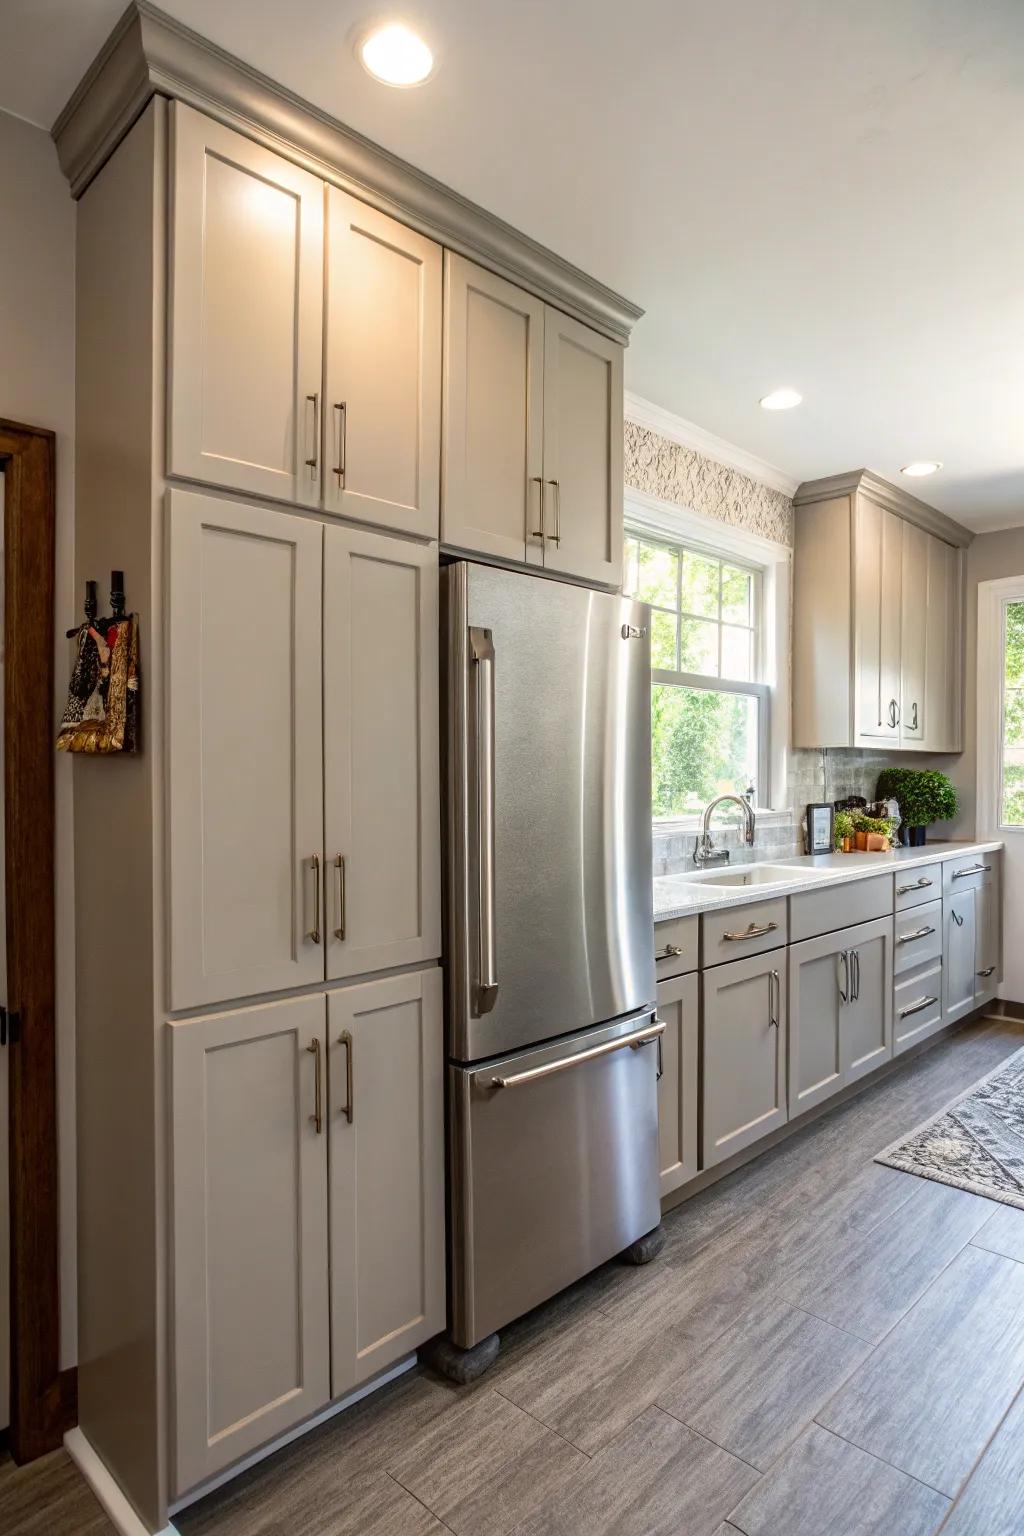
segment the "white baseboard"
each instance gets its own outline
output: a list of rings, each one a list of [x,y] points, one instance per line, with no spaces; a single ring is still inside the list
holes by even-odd
[[[174,1526],[169,1524],[157,1534],[144,1522],[127,1499],[107,1467],[80,1427],[75,1427],[64,1435],[64,1445],[69,1455],[96,1496],[119,1536],[178,1536]]]

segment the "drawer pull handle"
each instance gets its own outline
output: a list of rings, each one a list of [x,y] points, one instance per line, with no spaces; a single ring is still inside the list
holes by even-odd
[[[761,926],[751,923],[746,930],[739,932],[725,932],[722,937],[724,941],[741,941],[760,937],[777,930],[779,925],[775,922],[769,922]]]
[[[308,931],[307,936],[314,944],[319,944],[321,940],[321,906],[320,883],[320,856],[315,853],[309,857],[313,876],[314,912],[312,928]]]
[[[953,871],[951,878],[954,880],[984,873],[990,872],[992,868],[991,864],[978,864]]]
[[[896,941],[897,946],[912,942],[936,932],[935,926],[928,925],[909,933],[897,936]]]
[[[655,956],[656,960],[662,959],[675,958],[681,956],[683,952],[681,947],[667,942],[663,949],[656,951]]]
[[[951,909],[951,917],[956,926],[963,928],[965,920],[964,917],[957,913],[956,909]]]
[[[938,1002],[937,996],[925,996],[914,1003],[900,1010],[899,1017],[904,1018],[920,1011]]]
[[[780,1027],[781,999],[781,986],[779,972],[773,969],[769,974],[769,1027],[775,1028],[777,1032]]]
[[[849,956],[848,952],[844,950],[837,955],[837,982],[840,998],[843,1003],[848,1003],[850,999],[850,977]],[[842,962],[843,970],[843,984],[838,984],[838,962]]]
[[[335,937],[341,941],[345,941],[346,931],[346,863],[345,856],[340,853],[336,856],[335,864],[338,886],[337,926],[334,931]]]
[[[897,897],[902,896],[916,890],[927,888],[932,885],[931,879],[923,877],[912,884],[907,885],[897,888],[896,893]]]
[[[636,1033],[606,1042],[600,1045],[509,1076],[494,1076],[486,1086],[495,1089],[506,1089],[521,1086],[627,1048],[638,1049],[660,1038],[664,1033],[666,1026],[661,1020]]]
[[[336,402],[333,408],[338,420],[338,443],[337,462],[331,471],[336,475],[339,489],[343,487],[346,470],[347,446],[347,402]]]
[[[990,966],[977,972],[977,976],[980,978],[986,978],[992,975],[995,969],[995,965]]]

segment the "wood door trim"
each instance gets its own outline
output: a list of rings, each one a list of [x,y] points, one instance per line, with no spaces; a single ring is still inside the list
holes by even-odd
[[[56,1099],[54,836],[54,673],[55,433],[0,419],[0,464],[5,474],[5,667],[4,710],[8,1007],[19,1013],[18,1039],[8,1047],[11,1257],[11,1450],[18,1463],[54,1449],[75,1417],[74,1378],[60,1373],[57,1104]]]

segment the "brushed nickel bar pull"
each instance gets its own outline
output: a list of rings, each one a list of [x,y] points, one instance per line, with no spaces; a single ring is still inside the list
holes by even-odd
[[[546,520],[545,513],[545,488],[543,478],[539,476],[532,476],[529,484],[535,484],[539,487],[538,496],[538,504],[540,527],[534,530],[531,536],[542,541],[545,539]]]
[[[932,881],[925,877],[921,877],[914,883],[896,888],[896,895],[901,896],[916,890],[927,888],[932,885]]]
[[[638,1049],[660,1038],[664,1033],[666,1026],[664,1022],[658,1021],[637,1033],[610,1041],[568,1057],[559,1058],[554,1061],[505,1077],[496,1075],[486,1086],[494,1089],[504,1089],[522,1086],[627,1048]]]
[[[781,984],[778,970],[772,969],[769,974],[769,1027],[774,1027],[777,1031],[780,1026],[781,996]]]
[[[913,932],[897,936],[895,943],[899,946],[911,942],[932,934],[936,932],[935,926],[929,925],[921,928]]]
[[[313,427],[312,438],[313,442],[312,457],[306,459],[304,464],[311,469],[311,478],[314,482],[317,478],[319,458],[319,393],[306,395],[306,401],[313,404]]]
[[[339,940],[345,940],[346,918],[346,865],[345,856],[339,852],[335,860],[335,868],[338,878],[338,924],[334,931],[334,936]]]
[[[979,978],[986,978],[992,975],[996,968],[994,964],[982,970],[980,970],[976,973]]]
[[[950,913],[952,919],[957,926],[963,928],[965,920],[955,909],[951,908]]]
[[[904,1018],[920,1011],[931,1005],[935,1004],[939,999],[935,996],[925,996],[914,1003],[900,1010],[899,1017]]]
[[[958,870],[954,870],[950,878],[954,880],[967,877],[978,874],[990,872],[992,868],[991,864],[978,864]]]
[[[347,431],[347,402],[341,401],[334,404],[333,408],[338,416],[338,445],[337,462],[332,471],[337,476],[339,488],[343,486],[346,469],[347,453],[346,449]]]
[[[850,984],[849,953],[844,950],[837,955],[837,984],[840,998],[843,1003],[849,1003]],[[843,984],[838,983],[838,969],[840,960],[843,965]]]
[[[655,952],[655,960],[673,958],[681,956],[683,952],[681,947],[667,942],[663,949]]]
[[[314,1056],[315,1066],[315,1101],[314,1114],[310,1117],[315,1126],[317,1135],[322,1134],[323,1128],[322,1087],[322,1064],[321,1043],[319,1038],[315,1038],[306,1048],[307,1052]]]
[[[320,856],[315,853],[309,857],[314,880],[314,910],[313,925],[306,936],[314,943],[318,945],[321,941],[321,917],[320,878]]]
[[[345,1029],[339,1037],[339,1042],[346,1050],[346,1102],[342,1110],[349,1124],[353,1122],[354,1103],[354,1064],[353,1060],[354,1044],[352,1034]]]
[[[860,984],[861,978],[859,949],[851,950],[851,959],[853,963],[853,986],[852,1001],[859,1001],[860,995]]]
[[[471,625],[469,632],[469,650],[476,676],[475,730],[477,763],[476,802],[477,830],[478,918],[478,977],[475,993],[475,1011],[478,1017],[492,1010],[497,999],[498,985],[496,961],[495,910],[496,903],[494,726],[495,654],[491,630]]]
[[[554,491],[555,519],[555,532],[549,536],[552,542],[559,546],[561,541],[560,530],[560,482],[556,479],[548,479],[547,484],[553,487]]]
[[[748,929],[740,932],[727,932],[722,935],[724,941],[741,941],[760,937],[777,930],[778,924],[773,921],[760,926],[751,923]]]

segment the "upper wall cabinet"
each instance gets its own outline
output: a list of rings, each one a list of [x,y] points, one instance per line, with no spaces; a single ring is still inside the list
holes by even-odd
[[[876,747],[937,752],[961,751],[963,607],[963,550],[971,536],[956,523],[866,471],[802,485],[795,498],[793,666],[794,688],[793,723],[794,745],[810,747]]]
[[[169,432],[168,469],[172,475],[313,506],[321,501],[320,446],[323,292],[323,182],[239,134],[177,102],[172,105]]]
[[[327,296],[325,343],[324,504],[329,511],[402,532],[437,538],[440,485],[442,253],[440,246],[332,186],[328,189]]]
[[[623,383],[621,346],[463,258],[446,252],[442,541],[454,548],[538,566],[587,581],[614,586],[621,580]]]

